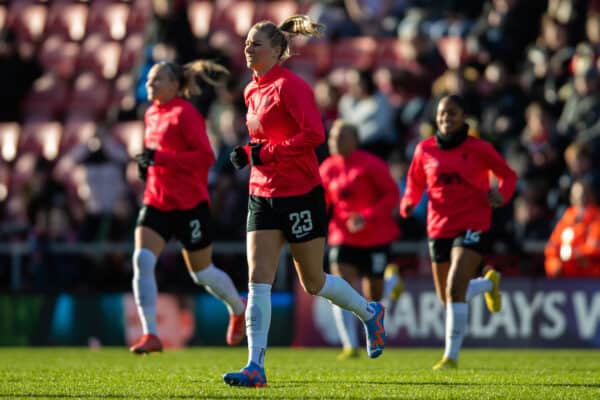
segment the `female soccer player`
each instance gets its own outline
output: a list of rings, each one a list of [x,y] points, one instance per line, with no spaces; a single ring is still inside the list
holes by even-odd
[[[502,158],[488,142],[468,136],[468,126],[465,122],[465,103],[461,97],[453,95],[442,98],[437,106],[436,121],[438,129],[434,137],[424,140],[417,145],[409,170],[406,190],[400,204],[400,212],[403,217],[409,217],[427,186],[428,206],[427,228],[434,283],[438,297],[446,307],[446,326],[445,351],[442,359],[432,369],[437,370],[457,367],[458,354],[462,343],[468,319],[468,302],[475,295],[484,292],[487,306],[492,313],[501,309],[501,297],[499,289],[500,274],[493,270],[488,271],[484,278],[472,279],[477,272],[489,242],[492,208],[501,206],[511,198],[516,186],[516,175]],[[499,181],[498,188],[490,188],[490,171]]]
[[[392,214],[399,201],[399,191],[386,162],[370,153],[358,149],[359,139],[356,127],[338,118],[334,123],[329,134],[328,145],[331,156],[324,160],[320,167],[320,174],[330,208],[330,216],[328,237],[330,266],[332,273],[340,276],[351,283],[361,276],[363,295],[370,300],[381,300],[384,292],[383,283],[384,272],[387,264],[391,242],[398,237],[399,231]],[[332,306],[336,325],[343,347],[342,353],[337,356],[339,360],[358,356],[358,339],[354,316],[348,311]]]
[[[228,385],[257,387],[267,385],[264,370],[264,359],[271,316],[271,288],[276,271],[280,252],[285,240],[289,242],[294,264],[302,285],[306,292],[326,298],[345,309],[351,310],[364,322],[367,333],[367,350],[370,357],[375,358],[381,354],[385,345],[385,333],[383,324],[384,310],[381,304],[368,301],[357,293],[347,282],[339,277],[325,274],[323,270],[323,261],[326,226],[325,200],[314,148],[324,142],[324,130],[311,88],[296,75],[278,64],[289,56],[288,34],[318,35],[323,26],[314,23],[306,16],[299,15],[288,18],[279,27],[269,21],[259,22],[250,29],[245,44],[246,65],[253,71],[253,79],[246,87],[244,95],[248,109],[246,119],[251,141],[248,145],[235,148],[230,157],[236,169],[251,164],[247,226],[247,256],[249,268],[249,294],[246,315],[246,329],[249,351],[248,363],[241,371],[223,374],[223,379]]]
[[[239,344],[245,333],[244,322],[245,302],[239,295],[228,275],[212,264],[212,232],[207,184],[209,168],[213,165],[215,159],[206,134],[204,118],[185,97],[199,91],[195,81],[197,77],[213,85],[228,76],[228,71],[220,65],[208,61],[200,60],[182,66],[168,62],[161,62],[154,65],[149,72],[146,84],[149,99],[153,102],[145,114],[144,152],[136,156],[140,177],[146,180],[143,205],[139,213],[135,235],[133,291],[143,329],[144,336],[129,349],[138,354],[161,351],[163,346],[157,335],[156,316],[157,287],[154,272],[156,261],[168,240],[173,236],[181,242],[183,258],[193,281],[224,302],[228,309],[230,317],[226,341],[231,345]]]

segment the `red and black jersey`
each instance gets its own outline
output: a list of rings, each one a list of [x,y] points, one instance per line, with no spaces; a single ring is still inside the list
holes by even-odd
[[[399,230],[392,214],[393,210],[397,207],[399,199],[399,189],[392,177],[387,163],[375,156],[362,150],[356,150],[350,156],[345,158],[339,154],[333,155],[324,160],[320,167],[320,173],[329,203],[332,205],[332,214],[329,225],[328,244],[333,245],[349,245],[359,247],[370,247],[388,244],[398,237]],[[345,225],[351,213],[359,213],[365,221],[365,227],[357,233],[350,233]]]
[[[175,210],[187,210],[193,208],[202,201],[209,201],[209,197],[207,185],[209,168],[215,163],[215,158],[206,133],[204,118],[189,101],[179,97],[175,97],[164,104],[153,103],[145,113],[145,127],[144,143],[145,147],[155,149],[154,165],[149,167],[144,195],[144,203],[164,211]]]
[[[287,69],[276,64],[262,78],[254,75],[253,79],[247,86],[244,94],[247,111],[246,121],[251,141],[263,143],[260,154],[264,165],[252,166],[249,191],[251,195],[266,197],[275,197],[294,196],[307,193],[320,183],[317,158],[314,149],[326,139],[319,111],[316,105],[312,89],[299,77]]]
[[[400,213],[406,218],[406,205],[417,205],[424,190],[427,189],[428,197],[427,230],[429,238],[448,238],[453,237],[467,230],[485,231],[490,229],[492,209],[488,201],[488,193],[490,189],[490,172],[499,180],[498,188],[506,202],[510,200],[515,190],[517,178],[515,173],[497,151],[486,141],[468,136],[463,143],[451,149],[440,149],[433,137],[420,142],[417,146],[409,169],[406,190],[400,204]]]

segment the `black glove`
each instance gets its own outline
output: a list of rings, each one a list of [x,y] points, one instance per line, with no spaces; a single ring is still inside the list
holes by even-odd
[[[145,182],[147,178],[147,167],[142,167],[138,162],[137,167],[137,171],[138,177],[140,180]]]
[[[236,146],[230,154],[230,160],[236,169],[241,169],[245,167],[249,162],[247,153],[244,147],[248,146]]]
[[[134,157],[135,161],[137,162],[139,166],[146,169],[150,166],[154,165],[154,161],[155,151],[154,149],[146,148],[145,148],[142,153],[139,154]]]
[[[250,143],[249,145],[241,146],[236,146],[230,154],[230,160],[236,169],[240,169],[244,167],[249,164],[253,166],[258,165],[263,165],[263,164],[260,158],[260,150],[263,144],[259,143]]]
[[[255,166],[256,165],[263,165],[263,163],[261,159],[260,158],[260,152],[262,145],[262,143],[250,143],[249,148],[250,146],[250,161],[251,165]]]

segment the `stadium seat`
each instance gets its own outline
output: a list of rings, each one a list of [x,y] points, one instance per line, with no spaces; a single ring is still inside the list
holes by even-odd
[[[135,90],[135,79],[133,75],[128,73],[125,73],[120,75],[115,79],[111,96],[109,103],[109,110],[114,110],[131,111],[136,107]]]
[[[80,47],[78,43],[66,41],[59,35],[55,34],[46,38],[38,51],[38,58],[41,64],[49,71],[64,79],[68,79],[72,78],[76,70]]]
[[[19,138],[21,129],[19,123],[15,122],[2,122],[0,125],[0,147],[1,157],[3,161],[10,162],[14,160],[17,154]]]
[[[89,117],[81,114],[74,113],[66,117],[63,129],[62,139],[60,145],[60,153],[63,154],[78,145],[85,142],[95,134],[96,128],[96,121]]]
[[[256,6],[254,1],[246,0],[223,0],[217,1],[211,22],[211,30],[226,30],[236,34],[237,36],[242,37],[246,36],[254,20],[255,10]]]
[[[21,137],[19,145],[19,153],[26,152],[32,152],[36,154],[41,155],[48,160],[53,160],[58,156],[59,150],[59,146],[62,133],[62,123],[55,121],[48,121],[46,122],[37,122],[25,123],[22,128]]]
[[[341,39],[336,42],[332,43],[331,58],[331,68],[352,68],[367,69],[373,67],[377,49],[377,42],[374,37],[366,37],[345,38]]]
[[[52,72],[47,72],[34,82],[32,88],[25,98],[22,105],[22,111],[26,120],[41,119],[51,120],[60,118],[65,108],[68,97],[69,89],[66,81]]]
[[[0,29],[4,30],[7,26],[8,12],[7,7],[4,5],[0,5]]]
[[[82,49],[78,59],[78,66],[80,71],[92,71],[98,76],[109,80],[115,77],[119,69],[119,63],[122,50],[121,43],[114,41],[105,41],[104,35],[100,33],[92,33],[86,37],[82,45]]]
[[[375,60],[375,68],[385,68],[396,69],[402,67],[406,62],[405,57],[403,56],[401,48],[402,44],[401,40],[394,38],[380,38],[378,41],[378,45],[377,54]]]
[[[127,33],[127,23],[130,11],[130,5],[122,2],[103,2],[94,1],[91,6],[87,27],[89,32],[97,32],[101,33],[108,39],[117,40],[121,40],[125,38]]]
[[[88,71],[82,73],[75,79],[73,88],[67,106],[69,113],[78,112],[103,119],[111,93],[111,84],[107,81],[96,76],[93,72]]]
[[[9,165],[5,163],[0,161],[0,202],[6,201],[10,188],[10,177],[11,173]]]
[[[135,33],[133,34],[129,34],[123,43],[119,61],[118,72],[129,72],[143,59],[144,43],[144,36],[140,33]]]
[[[145,0],[133,0],[132,5],[130,9],[129,16],[127,23],[127,32],[133,32],[142,33],[146,28],[151,18],[152,14],[152,5],[151,1]]]
[[[331,49],[328,40],[310,40],[300,37],[292,40],[291,47],[291,52],[292,56],[286,61],[284,65],[302,76],[312,76],[317,77],[325,75],[330,68],[331,60]]]
[[[73,41],[79,41],[84,38],[86,31],[86,26],[89,10],[88,4],[79,3],[73,3],[54,1],[50,7],[47,25],[47,33],[57,33]]]
[[[272,1],[262,2],[257,5],[256,14],[255,12],[254,22],[265,20],[273,21],[275,24],[279,24],[292,15],[298,14],[299,7],[297,1],[291,0],[276,0]]]
[[[21,2],[14,2],[14,4],[11,8],[11,25],[21,41],[36,42],[40,40],[45,29],[48,12],[46,5],[33,3]]]
[[[11,187],[11,191],[17,192],[21,187],[30,182],[34,174],[35,168],[40,155],[32,152],[26,152],[24,153],[19,153],[13,165],[10,179]]]
[[[194,35],[199,38],[205,38],[209,32],[211,19],[214,11],[214,6],[212,2],[208,0],[192,0],[188,5],[188,16],[190,23],[191,29]]]
[[[117,123],[113,126],[111,132],[115,139],[126,146],[127,152],[131,157],[142,152],[143,148],[144,124],[142,121],[127,121]]]

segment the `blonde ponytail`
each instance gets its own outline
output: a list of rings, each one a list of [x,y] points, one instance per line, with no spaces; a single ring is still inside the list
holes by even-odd
[[[282,48],[278,60],[283,61],[290,57],[291,54],[288,36],[299,35],[313,37],[318,37],[322,35],[326,25],[313,22],[308,15],[295,15],[285,19],[278,27],[272,21],[262,21],[255,24],[251,29],[255,29],[264,33],[270,40],[272,46]]]
[[[197,83],[196,77],[198,77],[203,81],[212,86],[219,86],[225,84],[231,73],[223,66],[215,62],[207,60],[196,60],[183,65],[183,83],[180,88],[180,95],[183,97],[188,98],[193,95],[197,95],[201,93],[201,90]]]

